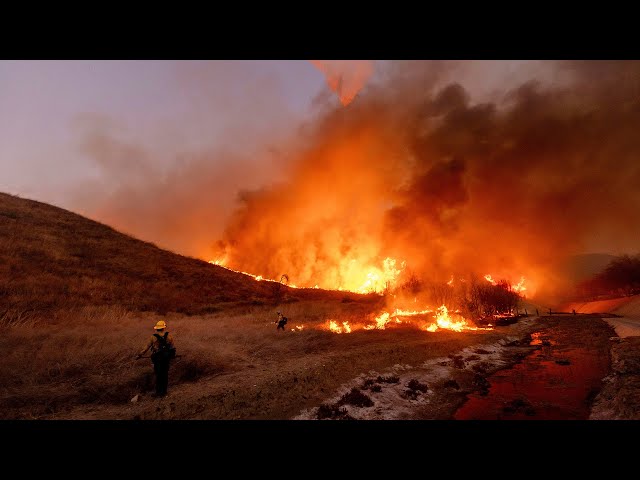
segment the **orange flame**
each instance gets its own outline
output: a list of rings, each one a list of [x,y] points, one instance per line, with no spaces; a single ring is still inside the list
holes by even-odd
[[[267,279],[260,275],[255,275],[248,272],[237,270],[230,268],[224,264],[226,260],[224,259],[217,259],[208,261],[208,263],[219,266],[233,272],[240,273],[251,277],[257,281],[266,281],[278,283],[283,283],[280,281],[271,279]],[[300,288],[293,284],[287,284],[291,288]]]
[[[511,284],[511,289],[515,292],[520,294],[528,289],[525,286],[525,277],[521,275],[520,281],[516,284]],[[484,278],[493,285],[497,285],[497,282],[493,280],[492,275],[488,274],[484,276]]]
[[[337,94],[343,106],[346,106],[351,103],[373,72],[373,62],[369,60],[311,60],[310,62],[325,75],[327,83],[331,89]]]
[[[448,330],[459,332],[464,331],[493,330],[493,328],[482,328],[470,326],[464,318],[457,311],[453,312],[455,319],[451,317],[449,309],[444,305],[436,309],[433,317],[436,323],[431,323],[427,325],[423,325],[419,328],[433,333],[439,329]],[[400,320],[400,317],[411,317],[433,313],[434,309],[428,309],[417,311],[411,311],[396,309],[393,313],[383,312],[375,318],[375,324],[369,324],[359,328],[366,330],[385,330],[387,326],[393,319],[395,323],[413,323],[411,319]],[[348,326],[348,322],[343,322],[343,326],[339,326],[336,321],[330,319],[328,328],[331,332],[338,333],[350,333],[353,329]]]
[[[437,309],[434,317],[437,323],[433,323],[424,329],[430,332],[434,332],[438,329],[447,329],[459,332],[466,330],[478,330],[478,327],[470,327],[462,316],[458,315],[459,320],[455,321],[449,316],[449,312],[446,306],[444,304]]]
[[[342,328],[338,326],[336,322],[334,320],[330,320],[329,323],[329,330],[334,333],[342,333]]]
[[[407,263],[403,261],[397,267],[397,260],[388,257],[384,259],[380,268],[374,266],[364,267],[359,266],[355,260],[345,261],[341,269],[344,285],[336,288],[332,286],[325,288],[330,290],[349,291],[356,293],[366,294],[371,293],[382,293],[388,288],[395,286],[398,278]],[[233,269],[225,265],[226,258],[209,260],[209,263],[225,268],[225,269],[250,276],[257,281],[267,281],[281,283],[277,280],[265,278],[261,275],[257,275],[247,272]],[[299,287],[294,284],[287,285],[292,288],[322,288],[317,284],[312,287]]]
[[[409,311],[398,309],[394,312],[394,316],[409,316],[422,315],[427,314],[433,312],[433,310],[429,308],[428,309],[417,311]]]
[[[328,327],[331,332],[339,334],[344,333],[351,333],[351,327],[348,322],[349,321],[342,322],[342,326],[338,325],[338,323],[337,322],[333,320],[329,320],[329,325]]]
[[[355,289],[349,290],[358,293],[380,292],[394,284],[405,266],[405,262],[401,263],[400,268],[396,270],[396,260],[391,258],[385,258],[382,269],[371,267],[366,275],[366,281]],[[481,328],[469,326],[466,320],[456,312],[458,319],[454,320],[450,317],[448,308],[444,304],[437,308],[434,317],[437,322],[421,327],[425,331],[434,332],[440,329],[446,329],[458,332],[465,330],[490,330],[494,328]],[[375,318],[375,323],[357,327],[366,330],[384,330],[392,319],[398,324],[404,323],[399,317],[410,317],[434,312],[431,308],[413,311],[398,309],[391,313],[383,312]],[[334,333],[352,333],[352,327],[347,321],[343,322],[341,327],[335,320],[328,320],[328,330]],[[255,275],[245,272],[234,270],[224,265],[225,259],[216,259],[209,262],[227,269],[253,277],[257,281],[267,281],[281,283],[275,280],[265,279],[259,275]],[[524,275],[518,283],[510,286],[515,292],[520,293],[526,290]],[[493,285],[498,284],[489,273],[483,277]],[[447,284],[453,285],[453,275]],[[290,288],[300,288],[290,283]],[[298,331],[302,330],[303,326],[297,326]],[[316,284],[313,288],[320,288]],[[336,290],[348,290],[342,288]],[[416,297],[413,302],[417,302]]]
[[[511,286],[513,291],[519,293],[523,292],[528,289],[524,286],[525,280],[524,276],[522,276],[519,283]]]
[[[376,325],[368,325],[363,328],[366,330],[379,329],[383,330],[385,329],[385,325],[389,322],[390,314],[386,312],[383,312],[382,314],[375,319]]]

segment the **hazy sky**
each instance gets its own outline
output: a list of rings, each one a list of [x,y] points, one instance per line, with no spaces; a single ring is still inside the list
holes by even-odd
[[[244,120],[254,127],[262,122],[268,126],[271,120],[250,118],[252,108],[248,108],[246,98],[253,95],[258,84],[266,84],[269,95],[278,95],[279,108],[287,108],[291,116],[302,116],[308,108],[311,99],[324,85],[322,74],[306,61],[201,62],[185,61],[0,61],[0,190],[72,208],[66,193],[68,189],[97,174],[94,164],[79,148],[81,131],[86,120],[97,116],[118,126],[120,136],[145,145],[149,143],[163,152],[164,160],[170,162],[172,150],[195,150],[218,143],[225,129]]]
[[[0,61],[0,190],[77,210],[67,191],[89,179],[100,179],[101,172],[80,146],[84,129],[98,121],[109,124],[119,137],[151,149],[159,165],[167,165],[175,161],[177,153],[221,146],[230,128],[247,128],[247,137],[263,129],[272,129],[275,119],[292,125],[310,111],[313,98],[326,88],[322,73],[305,60],[281,61]],[[512,81],[540,72],[540,62],[504,61],[466,63],[464,76],[457,79],[480,97],[501,89],[504,81]],[[272,105],[272,114],[266,114]]]

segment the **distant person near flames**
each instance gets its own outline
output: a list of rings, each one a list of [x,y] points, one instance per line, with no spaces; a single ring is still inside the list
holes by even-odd
[[[176,357],[176,350],[172,338],[169,337],[169,332],[166,330],[167,326],[165,321],[159,320],[154,327],[155,332],[144,349],[139,353],[137,358],[142,358],[147,351],[151,350],[151,357],[154,367],[156,392],[155,395],[161,397],[167,394],[169,368],[171,360]]]
[[[277,323],[277,330],[281,329],[285,332],[285,326],[288,321],[287,317],[284,316],[281,312],[277,312],[278,318],[275,323]]]

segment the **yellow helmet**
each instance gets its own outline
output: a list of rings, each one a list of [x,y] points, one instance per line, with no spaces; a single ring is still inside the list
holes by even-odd
[[[166,322],[162,320],[159,320],[154,327],[155,330],[159,330],[167,328],[166,327]]]

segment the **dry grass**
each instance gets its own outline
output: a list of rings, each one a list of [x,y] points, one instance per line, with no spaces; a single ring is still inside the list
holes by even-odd
[[[322,302],[295,303],[283,311],[292,318],[291,325],[302,324],[306,327],[303,332],[275,332],[275,309],[271,307],[247,307],[233,312],[194,316],[170,314],[161,317],[155,313],[131,312],[119,306],[84,307],[54,312],[48,323],[36,321],[29,314],[3,317],[3,334],[0,338],[0,348],[5,354],[0,370],[0,418],[32,418],[53,417],[82,405],[126,405],[134,395],[151,393],[154,385],[150,359],[135,360],[136,353],[141,350],[153,332],[151,328],[159,318],[166,319],[182,358],[173,363],[170,376],[171,389],[182,384],[237,373],[252,375],[258,368],[274,373],[285,359],[302,358],[332,349],[335,335],[312,328],[325,324],[326,317],[352,318],[368,310],[368,304],[338,303],[332,306]]]
[[[353,318],[366,315],[370,305],[356,303],[301,302],[288,306],[283,313],[292,319],[289,326],[301,323],[305,328],[299,332],[276,332],[274,307],[248,307],[243,310],[199,316],[189,316],[173,313],[165,316],[182,358],[173,363],[170,373],[169,392],[178,408],[170,412],[158,412],[149,404],[148,395],[153,389],[152,367],[149,360],[135,360],[135,356],[150,337],[154,323],[161,317],[155,313],[131,312],[121,307],[85,307],[55,314],[48,324],[22,322],[6,326],[0,339],[0,349],[6,353],[0,371],[0,418],[289,418],[308,406],[317,405],[333,390],[346,381],[369,369],[383,369],[398,363],[419,363],[429,356],[446,354],[476,340],[490,341],[494,338],[468,334],[443,333],[429,334],[410,328],[399,328],[392,331],[363,331],[339,335],[318,328],[326,323],[326,318]],[[144,399],[140,405],[132,405],[129,400],[140,393]],[[380,377],[379,382],[398,382],[395,377]]]
[[[258,282],[247,276],[212,265],[204,261],[175,254],[118,232],[107,226],[53,206],[0,193],[0,318],[8,315],[10,321],[19,321],[27,315],[46,319],[57,310],[102,305],[123,307],[129,311],[175,312],[190,315],[202,315],[240,306],[260,306],[314,299],[359,300],[362,296],[346,293],[279,287],[282,292],[276,293],[273,282]],[[370,296],[371,301],[376,301],[378,296]]]

